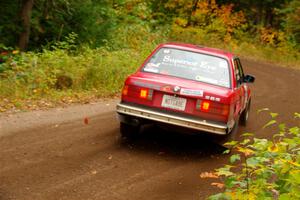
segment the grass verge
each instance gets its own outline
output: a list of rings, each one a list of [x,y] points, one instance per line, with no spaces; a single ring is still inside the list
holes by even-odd
[[[78,103],[84,103],[118,95],[125,79],[128,75],[135,71],[158,43],[165,40],[166,36],[153,35],[145,41],[145,32],[142,38],[135,39],[126,38],[127,47],[123,47],[118,50],[109,50],[105,48],[92,49],[87,47],[82,47],[76,50],[65,49],[45,50],[39,53],[28,52],[19,54],[9,57],[5,63],[1,65],[7,69],[0,74],[0,112],[5,112],[9,110],[19,111],[37,109],[45,107],[54,107],[61,104]],[[268,46],[256,45],[249,42],[239,42],[232,40],[229,42],[220,42],[220,39],[211,35],[206,35],[197,29],[196,33],[191,30],[187,31],[179,30],[174,29],[169,36],[169,41],[177,41],[198,44],[225,49],[234,52],[242,57],[254,59],[260,61],[275,63],[284,66],[290,66],[294,68],[300,69],[300,53],[284,47],[272,48]],[[132,39],[135,43],[129,43]],[[138,41],[142,44],[137,45]]]

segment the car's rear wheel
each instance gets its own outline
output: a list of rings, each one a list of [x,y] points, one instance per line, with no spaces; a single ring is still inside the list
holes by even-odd
[[[240,124],[244,126],[248,125],[247,124],[247,123],[249,116],[250,109],[251,103],[251,99],[250,99],[245,109],[242,113],[240,119]]]
[[[129,138],[133,138],[137,136],[140,130],[140,125],[136,125],[136,126],[128,124],[121,122],[120,125],[120,132],[122,137]]]
[[[221,145],[227,148],[226,144],[225,146],[224,144],[231,141],[237,141],[239,140],[238,136],[239,138],[238,129],[239,121],[238,119],[235,123],[235,124],[232,129],[229,133],[225,135],[219,136],[216,138],[218,140],[214,141]]]
[[[238,127],[239,121],[237,121],[232,129],[229,134],[226,135],[225,138],[224,142],[227,143],[225,142],[236,141],[238,140]]]

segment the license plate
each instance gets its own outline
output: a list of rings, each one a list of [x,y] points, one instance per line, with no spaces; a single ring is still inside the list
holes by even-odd
[[[186,106],[186,101],[188,101],[184,98],[167,95],[164,95],[162,101],[162,107],[170,108],[178,110],[184,111]]]

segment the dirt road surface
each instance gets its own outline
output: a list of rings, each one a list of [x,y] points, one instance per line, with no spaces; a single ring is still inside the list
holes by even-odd
[[[209,195],[218,191],[215,187],[211,186],[211,180],[202,179],[198,176],[202,172],[211,171],[225,163],[229,157],[221,154],[222,148],[199,135],[195,136],[178,134],[171,130],[167,132],[156,128],[149,128],[136,140],[122,140],[119,135],[119,124],[116,119],[115,106],[118,100],[114,99],[93,104],[72,106],[65,108],[57,108],[46,111],[37,111],[10,115],[6,114],[0,114],[0,200],[16,199],[21,200],[71,200],[75,199],[90,200],[145,200],[160,199],[164,200],[199,199],[204,199]],[[275,131],[271,128],[262,131],[261,126],[270,118],[267,113],[257,115],[256,110],[261,108],[268,107],[274,112],[280,113],[279,119],[291,124],[296,123],[292,118],[292,114],[296,111],[300,112],[300,71],[263,64],[252,61],[243,61],[245,72],[256,76],[256,82],[252,86],[253,92],[252,109],[248,127],[239,129],[239,132],[256,131],[258,137],[270,137]]]

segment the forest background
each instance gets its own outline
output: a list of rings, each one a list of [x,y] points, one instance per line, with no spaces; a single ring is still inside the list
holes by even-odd
[[[8,0],[1,0],[0,5],[0,101],[0,111],[5,111],[9,109],[34,109],[40,106],[52,107],[59,103],[90,101],[96,98],[109,97],[118,94],[127,75],[135,70],[157,44],[168,41],[185,42],[229,50],[243,57],[265,61],[292,67],[300,68],[300,0],[146,0]]]

